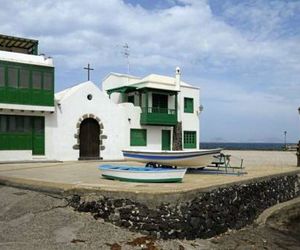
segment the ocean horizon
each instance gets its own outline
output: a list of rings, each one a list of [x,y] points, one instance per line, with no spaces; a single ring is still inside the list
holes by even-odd
[[[203,149],[221,148],[231,150],[283,150],[285,147],[285,143],[273,143],[255,142],[251,143],[247,142],[244,143],[240,142],[201,142],[200,144],[200,148]],[[298,144],[296,143],[286,143],[287,146]]]

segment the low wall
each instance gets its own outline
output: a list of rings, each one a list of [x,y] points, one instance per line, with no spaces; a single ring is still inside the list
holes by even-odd
[[[151,208],[144,204],[130,199],[118,199],[111,197],[99,197],[93,200],[88,200],[84,199],[78,195],[73,195],[70,201],[70,205],[80,212],[89,212],[93,214],[94,218],[101,218],[116,225],[165,239],[180,238],[192,239],[199,238],[208,238],[227,231],[229,229],[239,229],[253,222],[262,211],[269,207],[281,202],[287,201],[299,196],[299,177],[296,173],[291,175],[272,177],[246,183],[231,185],[221,188],[217,188],[207,192],[195,191],[194,197],[188,201],[179,201],[175,203],[162,203],[153,208]]]

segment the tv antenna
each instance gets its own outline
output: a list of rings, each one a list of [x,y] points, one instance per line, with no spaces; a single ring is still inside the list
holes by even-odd
[[[123,46],[123,53],[122,53],[126,59],[127,61],[127,74],[130,74],[130,61],[129,63],[130,50],[129,46],[126,42]]]

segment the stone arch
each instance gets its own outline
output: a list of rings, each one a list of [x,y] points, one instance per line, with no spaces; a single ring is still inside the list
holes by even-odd
[[[74,137],[76,140],[76,144],[73,145],[73,149],[79,150],[80,146],[80,135],[79,137],[80,131],[80,126],[83,121],[84,120],[88,118],[92,118],[96,120],[98,123],[100,128],[99,139],[100,141],[99,146],[99,150],[101,151],[105,150],[104,140],[108,139],[107,138],[107,136],[103,134],[104,126],[102,122],[101,123],[101,119],[93,114],[85,114],[79,118],[76,124],[76,131],[74,135]]]

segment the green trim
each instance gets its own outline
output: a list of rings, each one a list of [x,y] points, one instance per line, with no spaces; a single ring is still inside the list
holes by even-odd
[[[33,154],[42,155],[45,153],[45,132],[44,117],[34,116],[28,116],[6,115],[0,115],[0,150],[32,150]]]
[[[184,148],[197,148],[197,144],[196,131],[184,131]]]
[[[132,92],[136,90],[136,87],[132,86],[124,86],[115,88],[107,90],[106,90],[108,95],[111,95],[113,93],[127,93]]]
[[[193,113],[194,111],[194,102],[193,98],[191,98],[185,97],[184,100],[184,112],[187,113]]]
[[[118,177],[102,174],[103,177],[107,179],[113,180],[117,180],[121,181],[130,182],[149,183],[169,183],[182,182],[182,178],[177,178],[159,179],[136,179],[128,178]]]
[[[145,129],[130,129],[130,146],[147,146],[147,130]]]
[[[142,112],[140,118],[140,123],[143,125],[162,125],[173,126],[177,124],[177,110],[175,109],[163,109],[147,107],[146,108],[142,108]]]
[[[162,130],[162,137],[161,146],[162,150],[171,150],[171,130]]]
[[[143,87],[145,88],[139,88],[136,90],[143,92],[150,92],[158,94],[174,95],[175,95],[179,92],[177,91],[169,90],[154,88]],[[136,84],[135,86],[137,86]]]
[[[0,103],[7,103],[18,104],[33,105],[50,106],[54,106],[54,68],[52,67],[34,65],[19,63],[3,61],[0,60],[0,67],[4,69],[4,74],[5,84],[0,86]],[[8,69],[10,68],[17,69],[17,73],[16,77],[17,79],[17,84],[15,87],[9,85],[8,78]],[[33,86],[33,72],[39,72],[41,75],[41,88],[36,90]],[[28,87],[21,83],[20,70],[28,71],[28,76],[27,80],[29,83]],[[44,83],[45,79],[50,76],[52,78],[48,84]]]
[[[45,153],[45,124],[44,117],[33,117],[32,120],[33,124],[32,141],[32,154],[35,155],[44,155]]]

